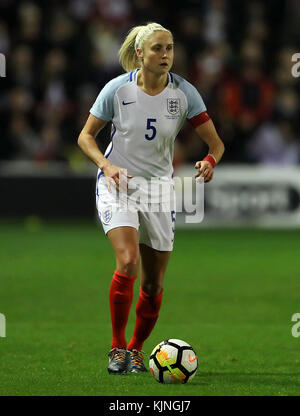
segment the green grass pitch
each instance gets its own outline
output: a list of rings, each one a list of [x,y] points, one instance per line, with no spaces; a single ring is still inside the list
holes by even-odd
[[[112,249],[100,226],[93,223],[40,223],[31,221],[0,225],[0,312],[6,315],[6,338],[0,338],[0,395],[59,395],[139,396],[264,395],[300,395],[299,366],[300,338],[294,338],[291,333],[293,313],[300,312],[299,294],[300,290],[300,231],[212,230],[176,231],[175,246],[165,277],[163,304],[157,325],[144,346],[147,367],[150,353],[155,345],[167,338],[178,338],[189,342],[195,349],[199,359],[199,369],[193,380],[185,385],[161,385],[154,380],[150,372],[137,375],[112,376],[107,374],[108,353],[111,339],[108,294],[112,274],[115,267]],[[134,324],[138,285],[136,281],[134,300],[127,329],[127,339],[131,336]]]

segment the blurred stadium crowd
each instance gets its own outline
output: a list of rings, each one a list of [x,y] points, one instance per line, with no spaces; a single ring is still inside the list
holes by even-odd
[[[1,141],[0,160],[29,160],[38,161],[67,160],[72,166],[72,160],[81,157],[76,145],[78,135],[88,116],[91,105],[106,82],[123,72],[118,61],[118,49],[131,26],[151,21],[159,22],[173,32],[175,40],[175,62],[172,71],[186,78],[198,88],[221,137],[225,143],[226,149],[223,161],[227,163],[264,163],[280,165],[298,165],[300,160],[299,111],[299,79],[291,75],[291,56],[300,50],[299,34],[300,4],[298,0],[249,1],[219,0],[158,1],[152,0],[52,0],[26,1],[0,0],[0,52],[5,55],[7,64],[6,78],[0,78],[0,125]],[[176,141],[175,164],[193,162],[205,156],[206,149],[187,122]],[[100,137],[102,151],[109,142],[109,125]]]

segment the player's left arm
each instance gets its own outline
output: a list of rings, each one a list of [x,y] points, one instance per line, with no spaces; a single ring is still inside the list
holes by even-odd
[[[204,182],[209,182],[213,178],[214,168],[216,164],[220,161],[224,153],[225,147],[217,132],[213,123],[211,119],[197,126],[195,130],[198,136],[208,145],[209,149],[208,155],[201,161],[197,161],[194,168],[199,170],[196,175],[195,173],[195,178],[201,176],[204,178]]]

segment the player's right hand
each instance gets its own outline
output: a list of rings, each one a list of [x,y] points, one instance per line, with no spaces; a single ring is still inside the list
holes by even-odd
[[[102,170],[106,178],[107,186],[108,187],[108,191],[111,192],[111,186],[115,186],[118,192],[120,189],[124,189],[122,190],[128,189],[128,183],[127,178],[131,178],[133,177],[129,174],[128,174],[126,169],[110,164],[106,165]]]

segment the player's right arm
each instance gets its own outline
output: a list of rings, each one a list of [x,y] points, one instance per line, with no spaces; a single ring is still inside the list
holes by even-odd
[[[103,171],[110,163],[104,156],[98,147],[95,138],[100,131],[104,128],[107,123],[106,121],[99,119],[91,114],[90,114],[78,138],[78,144],[82,151]]]
[[[107,122],[94,116],[95,115],[90,114],[78,138],[78,144],[81,149],[103,172],[107,179],[108,187],[110,191],[110,178],[114,181],[118,190],[119,190],[120,176],[120,168],[111,164],[109,160],[105,158],[105,157],[100,150],[95,140],[95,138],[100,131],[104,128]]]

